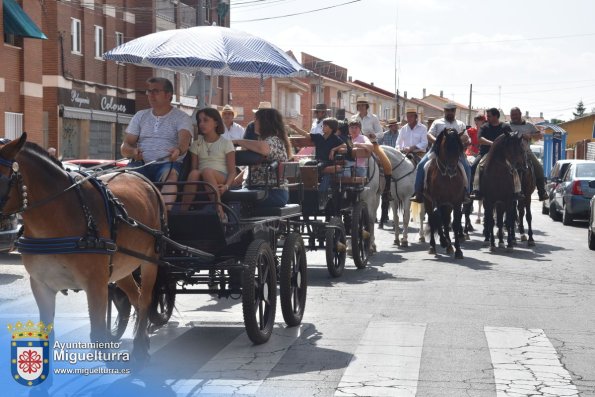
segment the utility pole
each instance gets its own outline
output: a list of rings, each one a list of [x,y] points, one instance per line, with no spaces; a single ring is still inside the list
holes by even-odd
[[[472,110],[471,112],[472,104],[472,84],[470,84],[469,101],[469,107],[468,120],[467,125],[472,125],[471,122],[471,118]]]
[[[202,72],[196,72],[195,79],[198,83],[198,90],[199,94],[197,98],[198,100],[198,107],[201,109],[206,107],[205,96],[205,89],[206,85],[205,80],[205,74]],[[204,4],[204,0],[197,0],[197,6],[196,13],[197,21],[196,26],[203,26],[205,21]]]

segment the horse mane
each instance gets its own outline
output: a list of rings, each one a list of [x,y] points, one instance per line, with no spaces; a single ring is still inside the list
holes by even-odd
[[[54,165],[63,170],[64,168],[61,162],[57,159],[49,155],[49,153],[43,148],[35,143],[31,142],[26,142],[21,150],[34,155],[39,158],[45,161]]]
[[[489,151],[486,155],[485,166],[483,166],[487,169],[493,158],[504,157],[504,154],[507,138],[511,137],[511,133],[505,132],[497,137],[493,142]]]
[[[463,146],[461,141],[456,130],[448,128],[442,131],[437,138],[435,143],[436,147],[436,154],[440,157],[440,148],[443,140],[444,142],[446,152],[445,155],[450,156],[455,156],[458,158],[463,151]]]

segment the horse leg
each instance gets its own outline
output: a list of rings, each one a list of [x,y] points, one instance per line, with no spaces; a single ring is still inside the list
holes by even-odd
[[[516,207],[514,202],[508,206],[507,216],[506,223],[508,233],[507,240],[507,250],[512,252],[515,241]]]
[[[471,203],[464,204],[464,212],[465,226],[463,232],[465,240],[470,240],[469,233],[470,232],[474,231],[470,217],[472,211],[473,205],[472,201]]]
[[[518,210],[518,227],[519,233],[521,236],[521,241],[526,241],[527,237],[525,233],[524,223],[525,211],[525,202],[523,201],[519,201],[517,206]]]
[[[460,240],[459,235],[462,234],[460,229],[462,229],[461,221],[462,215],[461,207],[459,206],[455,206],[454,211],[454,224],[459,230],[455,230],[455,259],[461,259],[463,258],[463,254],[461,249],[460,248]]]
[[[485,239],[484,241],[484,245],[489,246],[492,253],[495,249],[495,245],[493,228],[494,226],[493,209],[491,203],[485,205],[484,210],[485,221],[484,224],[484,235]]]
[[[448,207],[443,207],[441,212],[442,212],[443,237],[447,254],[451,255],[454,253],[454,249],[453,249],[449,231],[450,225],[452,225],[453,234],[458,231],[457,226],[451,223],[451,211]]]
[[[497,224],[498,232],[497,230],[498,242],[498,246],[499,248],[503,248],[505,247],[504,240],[504,230],[503,232],[504,224],[504,211],[502,207],[503,206],[497,206],[497,221],[496,219]]]
[[[424,228],[424,220],[426,212],[425,210],[425,206],[423,203],[418,205],[419,209],[418,218],[419,216],[419,236],[418,241],[421,243],[425,243]]]
[[[428,212],[428,221],[430,228],[430,248],[428,253],[431,254],[436,255],[436,244],[435,240],[436,226],[436,222],[434,218],[434,213],[432,212]]]
[[[106,319],[108,296],[108,290],[107,281],[103,282],[97,282],[101,280],[91,279],[86,286],[85,291],[87,295],[87,300],[91,327],[90,338],[92,342],[102,342],[107,340],[107,328]]]
[[[135,330],[132,355],[137,362],[142,365],[149,359],[149,339],[148,328],[149,324],[148,317],[148,311],[152,300],[154,287],[157,275],[157,266],[149,263],[143,263],[141,266],[141,276],[142,280],[138,315]]]
[[[439,206],[434,212],[435,220],[437,223],[437,228],[439,236],[440,244],[442,248],[447,248],[448,244],[448,231],[450,222],[446,222],[443,216],[443,211]]]
[[[55,312],[55,308],[56,292],[51,289],[45,284],[35,278],[31,277],[30,282],[31,288],[39,310],[40,319],[46,326],[54,322]]]
[[[535,242],[533,238],[532,223],[532,215],[531,211],[530,202],[529,204],[526,208],[527,230],[528,228],[528,246],[530,247],[535,246]]]
[[[393,244],[399,246],[400,246],[400,238],[399,221],[399,217],[398,213],[396,209],[397,206],[398,196],[391,202],[392,215],[393,217],[394,237]]]
[[[402,206],[403,210],[402,218],[403,230],[403,236],[400,242],[402,247],[408,247],[408,230],[410,219],[411,214],[410,207],[410,198],[406,197],[403,202]],[[395,223],[395,227],[399,227],[397,223]]]
[[[132,274],[131,274],[118,281],[117,280],[116,285],[123,291],[124,291],[129,300],[131,304],[137,312],[139,310],[140,290],[137,283]]]
[[[475,224],[481,224],[482,210],[483,204],[483,200],[479,200],[477,201],[478,205],[477,216]]]

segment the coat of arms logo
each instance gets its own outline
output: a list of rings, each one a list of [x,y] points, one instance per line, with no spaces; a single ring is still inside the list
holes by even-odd
[[[49,336],[53,328],[52,324],[46,325],[42,322],[35,324],[29,320],[24,324],[19,321],[14,325],[8,324],[8,330],[12,333],[11,344],[11,371],[14,380],[23,385],[28,386],[35,386],[46,380],[49,374],[49,362],[50,358],[49,349]]]

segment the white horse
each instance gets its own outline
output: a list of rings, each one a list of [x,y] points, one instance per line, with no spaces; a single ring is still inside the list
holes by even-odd
[[[411,197],[414,191],[415,176],[415,166],[403,153],[392,147],[383,145],[382,148],[391,162],[392,168],[392,173],[391,194],[396,199],[391,202],[393,215],[394,229],[395,233],[394,238],[394,244],[399,246],[408,247],[408,229],[411,211]],[[419,235],[420,241],[425,240],[423,234],[423,226],[424,208],[422,204],[419,208],[420,230]],[[399,213],[401,210],[403,214],[403,237],[400,239],[399,230]]]
[[[383,190],[384,183],[381,184],[380,171],[378,165],[372,155],[366,161],[368,169],[367,175],[368,177],[368,181],[363,191],[359,195],[359,200],[365,202],[368,210],[369,219],[370,245],[371,252],[369,254],[376,252],[375,235],[374,231],[376,211],[377,211],[380,201],[380,197]]]

